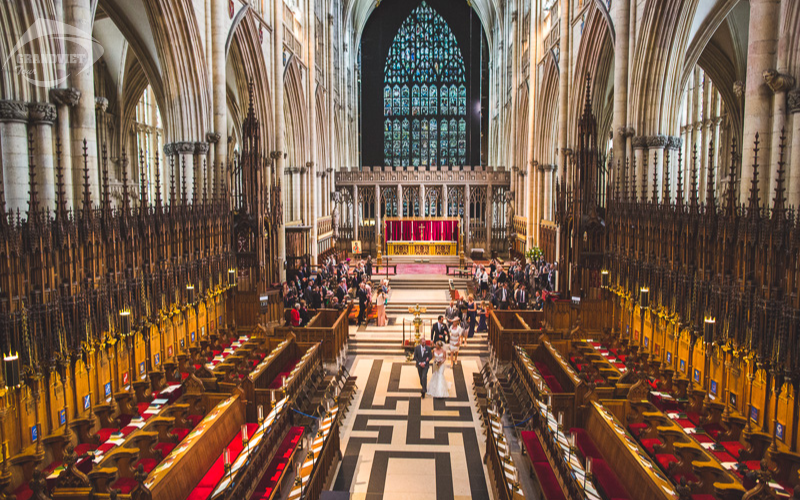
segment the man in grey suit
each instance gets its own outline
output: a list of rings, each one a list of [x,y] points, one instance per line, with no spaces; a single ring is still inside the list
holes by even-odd
[[[429,364],[432,358],[432,351],[425,341],[424,337],[420,339],[420,343],[415,347],[414,356],[416,366],[419,374],[421,386],[421,395],[423,399],[427,391],[427,375],[429,367]]]

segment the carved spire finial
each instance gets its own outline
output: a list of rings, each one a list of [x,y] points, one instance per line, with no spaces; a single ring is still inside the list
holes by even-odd
[[[203,180],[204,178],[202,193],[202,201],[203,205],[205,205],[207,201],[207,180],[208,176],[207,163],[205,157],[203,160]]]
[[[169,194],[170,198],[170,204],[171,206],[175,204],[175,155],[170,155],[170,192]]]
[[[107,151],[105,143],[102,148],[102,195],[103,213],[109,213],[111,208],[110,196],[109,187],[109,175],[107,161]]]
[[[632,161],[631,174],[631,201],[635,204],[637,201],[637,187],[636,185],[637,181],[636,160],[636,156],[632,154],[631,163]]]
[[[185,206],[187,203],[186,178],[186,170],[185,155],[181,155],[181,203]]]
[[[697,148],[696,143],[693,147],[692,158],[692,163],[690,187],[690,207],[692,211],[696,211],[699,204],[698,195],[698,165]]]
[[[663,154],[664,167],[663,180],[663,188],[662,203],[669,205],[670,203],[670,155],[668,149],[664,149],[662,154]]]
[[[622,196],[623,201],[628,201],[628,178],[630,167],[630,161],[628,157],[626,157],[625,170],[622,177]]]
[[[62,145],[60,137],[56,137],[56,211],[59,218],[65,218],[67,213],[66,206],[66,197],[64,181],[64,176],[62,160]]]
[[[714,142],[712,138],[709,142],[708,153],[708,163],[706,187],[706,206],[707,210],[712,210],[712,214],[716,208],[715,185],[715,176],[714,153]]]
[[[144,150],[140,148],[140,206],[142,211],[146,210],[148,202],[147,197],[147,193],[146,174],[145,176],[146,168]]]
[[[160,179],[160,155],[158,151],[155,151],[155,189],[156,203],[156,207],[160,210],[162,206],[161,186]]]
[[[780,137],[779,148],[778,166],[775,190],[775,197],[773,200],[773,220],[777,217],[782,220],[785,215],[785,188],[784,184],[785,180],[785,167],[784,154],[786,137],[784,128],[782,128]]]
[[[753,173],[751,183],[748,210],[748,215],[751,217],[756,217],[759,215],[760,207],[758,179],[758,159],[759,145],[760,141],[758,132],[756,131],[753,151],[754,153]]]
[[[654,149],[653,156],[653,181],[652,202],[654,205],[658,203],[658,172],[657,157],[658,151]]]
[[[122,180],[123,202],[123,209],[126,216],[129,214],[130,202],[128,180],[127,169],[128,171],[128,161],[126,152],[124,148],[121,155]]]
[[[38,217],[39,206],[38,205],[38,193],[36,187],[36,179],[34,153],[34,145],[33,132],[30,132],[28,139],[29,173],[29,191],[28,214],[28,221]]]
[[[731,142],[731,155],[727,189],[726,192],[726,209],[730,217],[735,216],[736,212],[736,187],[737,183],[736,172],[737,172],[736,163],[738,159],[736,137],[733,135]]]
[[[678,156],[677,177],[676,200],[676,205],[679,207],[683,207],[684,202],[683,181],[682,153],[682,149],[678,149]]]
[[[84,137],[83,144],[83,150],[84,176],[83,182],[84,186],[83,199],[83,208],[84,214],[91,214],[92,206],[91,193],[90,189],[89,176],[88,153],[88,144],[86,139]]]

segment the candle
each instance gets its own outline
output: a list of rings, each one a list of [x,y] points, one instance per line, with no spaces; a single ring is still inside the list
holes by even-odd
[[[282,378],[282,386],[285,390],[286,385],[286,381],[287,379],[286,375],[283,375]]]
[[[264,412],[263,405],[259,405],[257,408],[258,420],[259,423],[262,423],[264,419]]]
[[[563,412],[559,412],[558,415],[558,424],[560,427],[563,423]]]
[[[591,474],[592,468],[592,459],[591,457],[587,457],[586,462],[586,471],[587,475]]]
[[[248,432],[246,424],[241,425],[241,432],[242,442],[243,444],[247,442],[248,440]]]
[[[230,467],[230,452],[228,448],[225,448],[223,454],[224,466],[227,471]]]
[[[274,391],[270,391],[271,397],[271,402],[274,407],[275,401],[275,393]]]

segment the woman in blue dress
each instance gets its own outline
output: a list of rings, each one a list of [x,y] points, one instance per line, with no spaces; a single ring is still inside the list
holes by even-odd
[[[469,325],[468,338],[473,338],[475,331],[477,310],[475,301],[473,296],[470,294],[468,298],[467,308]]]
[[[485,332],[488,330],[487,323],[487,316],[488,312],[487,308],[486,301],[482,301],[477,311],[478,319],[479,317],[479,322],[477,328],[477,332]]]

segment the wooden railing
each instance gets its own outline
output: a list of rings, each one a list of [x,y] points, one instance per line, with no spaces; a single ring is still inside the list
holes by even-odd
[[[320,309],[306,327],[279,327],[275,329],[276,335],[286,337],[291,333],[299,343],[322,343],[322,357],[325,362],[334,362],[347,343],[349,336],[348,316],[352,307],[351,303],[347,308],[341,311],[330,309]]]
[[[486,441],[486,455],[488,458],[487,466],[489,470],[490,477],[490,481],[495,498],[499,500],[511,500],[512,496],[507,484],[503,465],[499,457],[499,454],[492,431],[488,431]]]
[[[508,310],[504,311],[492,310],[489,314],[489,328],[488,341],[494,352],[499,362],[503,363],[512,361],[514,345],[530,345],[537,344],[542,333],[542,327],[541,322],[544,317],[543,313],[539,311]]]
[[[324,444],[316,463],[311,477],[305,487],[304,498],[315,499],[320,497],[326,483],[329,472],[340,449],[340,438],[339,419],[335,417],[329,434]]]
[[[522,216],[515,216],[513,221],[514,225],[515,232],[518,238],[523,238],[523,241],[527,236],[527,218]]]
[[[328,233],[332,233],[332,216],[326,216],[317,219],[317,230],[318,238],[327,237]]]

